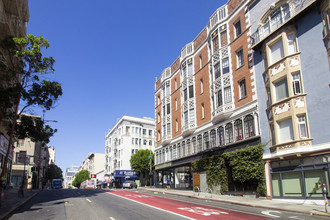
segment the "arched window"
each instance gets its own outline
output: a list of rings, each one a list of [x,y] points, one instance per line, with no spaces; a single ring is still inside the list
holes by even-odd
[[[181,149],[180,142],[177,146],[177,157],[180,158],[181,158]]]
[[[221,146],[225,145],[224,144],[225,139],[224,138],[224,129],[221,125],[217,130],[218,140],[218,144]]]
[[[173,149],[172,158],[173,160],[177,159],[177,152],[176,145],[173,145]]]
[[[187,148],[187,155],[190,155],[191,153],[191,147],[190,140],[189,138],[186,142]]]
[[[209,136],[208,132],[205,132],[203,136],[204,142],[204,149],[202,150],[206,150],[210,148]]]
[[[225,134],[226,144],[228,143],[232,143],[233,141],[233,130],[232,125],[233,124],[229,123],[225,126]]]
[[[185,157],[186,155],[185,143],[183,140],[182,145],[181,149],[182,147],[182,157]]]
[[[197,153],[197,146],[196,141],[196,137],[193,137],[192,140],[192,153]]]
[[[236,141],[244,139],[243,138],[243,132],[242,121],[241,119],[237,119],[234,124],[235,133],[235,137]]]
[[[169,160],[171,161],[173,157],[172,145],[171,147],[170,145],[169,152]]]
[[[162,161],[164,164],[165,160],[165,149],[163,149],[162,154]]]
[[[202,135],[198,135],[197,140],[197,151],[200,152],[202,151],[203,147],[202,139]]]
[[[216,147],[216,133],[215,129],[212,129],[210,133],[210,146],[211,148]]]
[[[245,117],[244,122],[244,127],[245,135],[246,137],[250,137],[255,136],[254,125],[254,120],[253,116],[249,115]]]

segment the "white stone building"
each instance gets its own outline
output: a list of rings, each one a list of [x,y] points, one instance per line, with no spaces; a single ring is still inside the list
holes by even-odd
[[[65,173],[64,180],[64,188],[69,188],[67,187],[72,186],[72,182],[74,179],[75,175],[79,172],[79,168],[81,167],[77,166],[72,166],[71,168],[67,168]]]
[[[131,170],[130,161],[131,156],[139,150],[142,149],[149,149],[154,151],[155,145],[155,122],[153,119],[144,117],[142,118],[124,115],[115,125],[112,129],[107,132],[105,139],[105,160],[106,158],[105,167],[105,175],[113,175],[115,170]]]
[[[95,174],[100,172],[100,171],[104,170],[104,162],[105,154],[101,153],[89,153],[87,157],[84,160],[81,166],[80,165],[80,170],[88,170],[90,174]]]

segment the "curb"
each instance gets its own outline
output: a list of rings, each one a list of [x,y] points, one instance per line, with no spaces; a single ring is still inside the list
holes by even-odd
[[[330,214],[317,212],[305,211],[296,210],[288,209],[283,208],[266,206],[250,204],[237,202],[236,201],[220,200],[212,198],[206,198],[190,195],[186,195],[173,192],[162,192],[155,190],[151,190],[147,190],[149,191],[161,193],[166,193],[175,195],[180,196],[199,199],[204,200],[210,200],[219,202],[223,202],[238,205],[245,206],[262,208],[278,210],[283,211],[287,211],[291,212],[300,213],[311,215],[319,215],[330,216]]]
[[[20,208],[21,207],[33,198],[40,193],[40,190],[36,192],[25,200],[20,203],[17,205],[13,207],[6,212],[0,216],[0,219],[2,219],[6,217],[14,211]]]

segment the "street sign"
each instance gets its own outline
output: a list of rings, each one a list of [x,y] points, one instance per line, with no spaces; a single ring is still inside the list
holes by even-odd
[[[150,155],[149,154],[148,159],[152,158],[152,155]]]

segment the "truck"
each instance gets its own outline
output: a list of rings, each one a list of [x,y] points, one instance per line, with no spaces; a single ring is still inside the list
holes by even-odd
[[[52,182],[52,188],[55,189],[62,189],[63,188],[62,184],[62,180],[60,179],[53,179]]]

